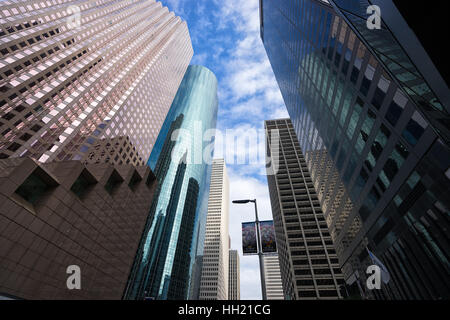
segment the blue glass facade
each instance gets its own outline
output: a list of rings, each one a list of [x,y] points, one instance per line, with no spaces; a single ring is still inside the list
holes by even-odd
[[[216,128],[218,104],[217,91],[217,79],[211,71],[201,66],[189,66],[161,130],[148,162],[157,177],[159,185],[153,201],[145,230],[135,260],[125,295],[125,299],[187,299],[193,266],[196,256],[203,255],[202,238],[204,234],[211,165],[201,159],[204,149],[213,144],[213,140],[203,141],[203,131]]]
[[[361,284],[365,287],[365,269],[372,263],[367,254],[367,245],[391,270],[391,282],[381,291],[366,293],[377,298],[448,299],[450,295],[450,284],[448,255],[450,248],[446,234],[449,227],[450,160],[448,147],[433,117],[440,111],[440,124],[450,119],[441,111],[423,106],[399,83],[359,37],[342,17],[327,2],[316,0],[260,0],[261,36],[301,146],[329,228],[347,283],[353,283],[359,274]],[[347,6],[346,10],[365,13],[365,1],[340,1]]]
[[[448,144],[450,143],[450,94],[447,85],[418,41],[408,33],[412,32],[391,0],[370,1],[366,0],[332,0],[330,1],[365,45],[384,67],[384,69],[399,86],[402,90],[416,105],[421,113],[432,125],[436,133]],[[381,29],[374,31],[367,28],[368,15],[366,9],[373,4],[379,5],[381,12]],[[407,9],[404,13],[407,18],[410,13]],[[427,21],[420,21],[421,26]],[[438,6],[432,10],[439,10]],[[428,35],[433,37],[435,33]]]

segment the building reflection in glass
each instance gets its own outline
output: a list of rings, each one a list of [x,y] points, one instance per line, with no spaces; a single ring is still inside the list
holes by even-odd
[[[153,149],[148,164],[155,173],[159,184],[130,276],[124,298],[129,299],[189,299],[190,286],[195,285],[191,279],[195,257],[202,254],[211,165],[205,161],[194,161],[212,141],[203,141],[203,133],[209,129],[215,129],[216,125],[218,104],[217,89],[217,79],[211,71],[201,66],[190,66],[185,75]],[[196,132],[200,124],[203,132]],[[181,133],[176,136],[178,129]]]

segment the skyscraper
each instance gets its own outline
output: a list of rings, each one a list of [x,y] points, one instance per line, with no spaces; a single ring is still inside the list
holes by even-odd
[[[218,104],[217,91],[217,79],[209,69],[201,66],[189,66],[173,102],[148,162],[149,166],[154,170],[158,185],[129,280],[124,297],[128,299],[187,299],[192,291],[193,281],[203,253],[203,246],[211,169],[208,159],[203,159],[203,151],[208,150],[213,151],[212,137],[207,135],[207,130],[214,129],[216,125]]]
[[[284,300],[284,296],[281,275],[280,267],[278,258],[278,254],[267,254],[263,256],[264,268],[264,272],[266,287],[266,294],[267,300]]]
[[[0,118],[0,150],[1,184],[0,235],[2,242],[0,257],[0,291],[15,297],[29,299],[118,299],[122,297],[145,224],[157,183],[155,175],[145,164],[192,55],[192,48],[186,23],[155,1],[113,2],[52,1],[43,2],[29,1],[1,1],[0,6]],[[71,273],[81,285],[81,289],[69,285]]]
[[[228,282],[229,280],[228,295],[228,300],[240,300],[240,266],[239,255],[237,250],[230,250],[229,253],[229,277]]]
[[[308,168],[290,119],[265,120],[268,153],[272,162],[278,162],[278,171],[267,176],[276,236],[277,247],[283,284],[284,295],[286,299],[337,299],[342,297],[340,287],[343,283],[343,278],[336,253]],[[278,146],[272,146],[272,134],[279,134],[280,140]],[[279,147],[278,153],[274,148]]]
[[[228,290],[229,286],[229,248],[230,244],[228,231],[229,227],[229,182],[225,163],[224,159],[214,159],[212,166],[211,181],[210,185],[205,236],[204,241],[204,250],[199,295],[199,300],[227,300],[229,296]]]
[[[313,0],[287,1],[261,0],[260,5],[260,24],[261,36],[298,138],[333,240],[347,284],[360,283],[367,296],[382,299],[447,299],[450,295],[447,252],[450,248],[445,236],[449,227],[448,214],[450,206],[450,151],[447,138],[448,122],[448,95],[448,87],[437,77],[431,76],[438,71],[428,57],[418,64],[416,47],[421,44],[416,39],[408,45],[412,31],[401,20],[394,20],[398,13],[384,6],[382,12],[382,30],[365,30],[364,25],[368,1],[333,1],[339,8],[339,13],[326,1]],[[373,263],[368,254],[367,247],[387,266],[392,279],[379,290],[365,290],[366,268]],[[402,24],[406,34],[399,44],[392,33],[398,35],[399,29],[391,23]],[[376,1],[380,4],[392,3],[388,1]],[[387,27],[396,29],[389,33]]]
[[[54,160],[80,160],[91,163],[126,163],[141,165],[146,163],[176,92],[192,56],[193,52],[186,23],[155,0],[141,0],[130,2],[105,2],[101,4],[73,1],[56,1],[40,2],[20,1],[0,3],[0,14],[2,25],[0,45],[0,88],[1,96],[0,103],[1,117],[0,158],[29,156],[41,162],[50,162]],[[129,139],[125,148],[118,142],[120,138]]]

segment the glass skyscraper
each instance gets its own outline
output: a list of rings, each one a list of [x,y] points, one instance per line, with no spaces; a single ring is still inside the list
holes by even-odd
[[[212,153],[213,138],[203,136],[205,131],[216,127],[218,105],[217,88],[217,79],[211,71],[201,66],[189,66],[168,114],[149,159],[148,164],[156,175],[159,185],[151,208],[146,227],[136,257],[125,295],[125,299],[187,299],[192,268],[197,255],[201,255],[203,250],[203,240],[206,217],[211,164],[203,160],[203,151],[209,149]]]
[[[392,43],[376,38],[386,34],[385,30],[366,30],[356,33],[348,23],[327,1],[311,0],[260,0],[260,24],[261,36],[289,113],[322,207],[348,285],[360,283],[365,296],[381,299],[448,299],[450,295],[448,221],[450,204],[450,151],[444,128],[449,121],[445,99],[439,99],[438,87],[432,85],[426,86],[426,78],[415,71],[418,67],[411,61],[395,60],[404,54]],[[373,263],[368,256],[367,248],[383,261],[390,273],[392,279],[379,290],[368,291],[365,287],[366,268]],[[353,9],[359,7],[360,18],[364,20],[367,1],[336,1],[349,17]],[[365,42],[371,36],[372,46],[379,45],[376,53]],[[396,72],[391,68],[406,68],[405,72]]]

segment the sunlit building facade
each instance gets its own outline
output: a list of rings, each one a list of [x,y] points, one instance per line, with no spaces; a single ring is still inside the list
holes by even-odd
[[[0,16],[2,28],[0,32],[0,133],[0,158],[29,156],[41,162],[69,160],[79,160],[90,163],[103,162],[142,165],[146,163],[176,92],[194,52],[186,23],[155,0],[121,1],[99,1],[94,4],[88,1],[54,1],[1,1],[0,6]],[[120,138],[128,141],[125,147],[116,140]]]
[[[266,286],[266,294],[267,300],[284,300],[284,296],[280,268],[279,262],[277,254],[267,254],[263,256],[264,270],[264,274]]]
[[[363,296],[380,299],[447,299],[450,295],[449,263],[448,258],[449,244],[446,234],[449,227],[450,151],[447,143],[448,117],[448,102],[442,94],[445,83],[432,83],[428,74],[416,72],[424,66],[407,59],[409,55],[414,61],[415,55],[407,45],[394,42],[384,23],[381,30],[364,30],[363,25],[366,15],[368,1],[331,1],[341,8],[337,12],[328,2],[315,0],[284,1],[262,0],[260,4],[261,36],[284,99],[322,207],[348,286],[360,282]],[[365,290],[366,268],[373,263],[367,253],[367,247],[383,262],[391,273],[391,281],[380,290]],[[376,1],[380,4],[391,1]]]
[[[155,174],[159,183],[132,271],[124,298],[129,299],[187,299],[192,291],[190,287],[197,286],[192,283],[193,265],[203,253],[203,248],[212,159],[203,159],[203,152],[208,153],[212,156],[214,141],[212,134],[216,126],[218,105],[217,88],[217,79],[209,69],[201,66],[189,66],[184,77],[148,162]]]
[[[203,261],[200,281],[199,296],[200,300],[229,300],[229,249],[230,245],[229,232],[229,183],[228,176],[224,159],[214,159],[212,165],[211,180],[209,194],[205,236],[204,243]]]

